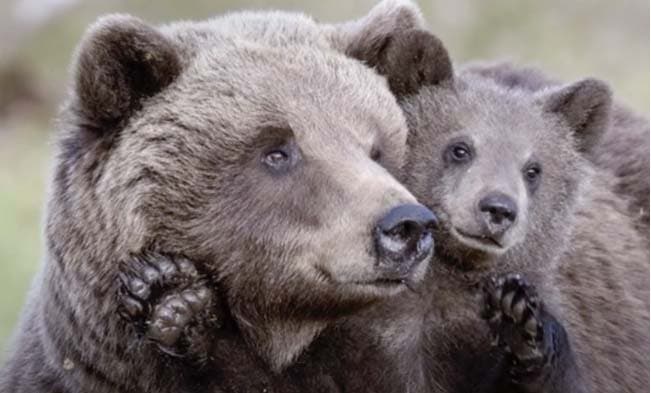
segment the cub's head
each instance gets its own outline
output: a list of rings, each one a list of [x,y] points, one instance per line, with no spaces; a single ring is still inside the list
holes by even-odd
[[[606,125],[610,106],[609,88],[600,81],[588,79],[564,86],[535,93],[502,87],[487,79],[469,74],[462,74],[425,88],[402,103],[410,126],[410,136],[406,183],[422,202],[440,212],[442,224],[439,243],[444,258],[466,269],[486,267],[505,270],[528,264],[527,257],[552,258],[561,249],[572,225],[572,210],[578,196],[581,184],[589,172],[583,155],[592,149]]]
[[[229,309],[248,339],[277,370],[287,365],[327,322],[402,290],[407,283],[421,280],[433,247],[430,230],[435,218],[390,173],[397,172],[404,158],[407,133],[404,117],[382,78],[351,58],[316,46],[287,42],[277,46],[219,35],[219,26],[183,24],[156,28],[130,16],[109,16],[92,25],[78,49],[70,100],[64,116],[59,158],[50,203],[47,234],[51,252],[61,265],[89,278],[83,285],[98,287],[96,294],[110,297],[119,266],[114,262],[145,250],[189,256],[220,287]]]
[[[539,258],[553,258],[562,247],[568,231],[572,227],[571,211],[588,170],[584,157],[595,145],[608,122],[611,103],[609,87],[597,80],[588,79],[564,86],[535,90],[509,86],[472,71],[456,75],[446,49],[437,38],[425,30],[417,8],[408,1],[385,0],[362,19],[347,25],[349,48],[345,51],[348,55],[361,60],[386,77],[406,116],[409,128],[408,149],[404,171],[404,184],[426,205],[438,213],[440,220],[437,243],[442,259],[466,270],[486,268],[508,270],[528,263],[527,256],[535,255]],[[403,15],[399,18],[387,17],[396,14]]]

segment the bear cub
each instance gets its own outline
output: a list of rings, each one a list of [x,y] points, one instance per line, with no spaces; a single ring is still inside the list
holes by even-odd
[[[370,51],[360,58],[385,74],[405,113],[409,125],[408,150],[403,181],[421,202],[437,212],[440,222],[436,232],[436,251],[429,283],[431,302],[427,318],[431,384],[452,392],[479,391],[638,391],[648,385],[648,352],[638,350],[648,346],[648,250],[628,207],[628,200],[614,191],[612,175],[590,162],[612,117],[611,91],[605,83],[592,79],[534,90],[501,84],[474,72],[455,73],[445,48],[437,38],[424,31],[415,29],[394,37],[381,53]],[[400,56],[394,55],[408,50],[401,47],[408,46],[420,63],[420,78],[404,83]]]
[[[650,164],[649,121],[647,117],[633,111],[622,104],[615,102],[613,106],[609,124],[589,158],[599,167],[607,171],[609,176],[614,176],[612,179],[614,190],[617,194],[630,201],[629,212],[635,220],[641,233],[648,239],[649,233],[649,176]],[[463,71],[477,74],[493,80],[506,87],[535,92],[547,88],[563,84],[541,70],[530,66],[520,66],[506,62],[474,62],[463,66]]]

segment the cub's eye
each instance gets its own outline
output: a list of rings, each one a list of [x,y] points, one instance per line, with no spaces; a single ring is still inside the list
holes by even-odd
[[[473,157],[473,153],[471,148],[467,144],[463,142],[458,142],[450,145],[447,149],[447,155],[449,161],[459,163],[463,163],[471,161]]]
[[[524,177],[527,182],[531,188],[535,188],[539,182],[542,170],[540,165],[536,163],[530,164],[524,169]]]

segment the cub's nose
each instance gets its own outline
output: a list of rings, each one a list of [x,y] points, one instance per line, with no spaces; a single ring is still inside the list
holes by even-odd
[[[501,237],[512,225],[516,221],[518,210],[517,203],[510,197],[502,193],[491,193],[479,201],[478,207],[480,219],[483,223],[485,229],[491,237]]]
[[[406,277],[414,266],[426,259],[433,249],[434,245],[432,230],[437,225],[437,218],[430,210],[421,205],[415,204],[404,204],[391,209],[377,224],[375,230],[375,241],[381,267],[387,270],[387,274],[393,278],[398,279]]]

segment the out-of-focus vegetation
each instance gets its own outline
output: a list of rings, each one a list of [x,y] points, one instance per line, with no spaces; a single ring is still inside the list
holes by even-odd
[[[10,0],[0,2],[0,137],[0,348],[4,347],[24,300],[30,281],[38,266],[43,249],[40,231],[51,150],[49,145],[57,108],[65,92],[68,64],[73,50],[85,27],[101,14],[112,12],[129,12],[156,23],[173,20],[204,18],[230,10],[246,8],[275,8],[304,11],[323,21],[340,21],[364,15],[376,1],[358,0],[341,2],[276,0],[272,1],[176,0],[149,1],[141,0]],[[506,59],[537,65],[566,80],[595,76],[609,81],[613,86],[618,99],[642,113],[649,114],[649,2],[637,0],[546,1],[528,0],[421,0],[420,4],[432,30],[445,42],[456,62],[478,59]]]

